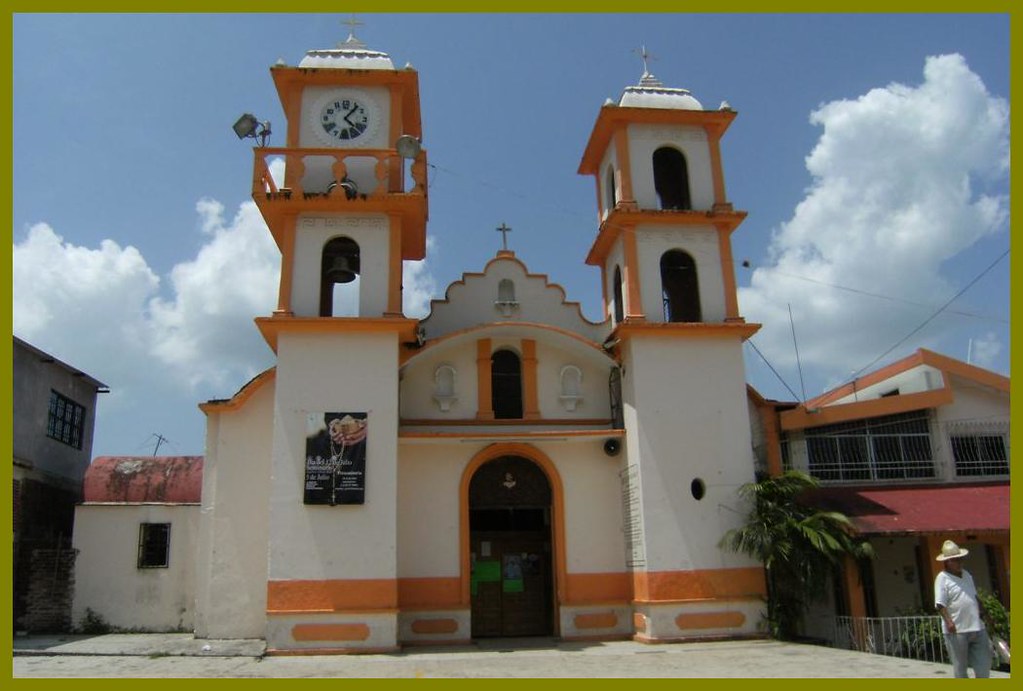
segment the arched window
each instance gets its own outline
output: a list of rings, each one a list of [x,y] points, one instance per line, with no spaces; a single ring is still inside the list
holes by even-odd
[[[336,237],[327,242],[323,249],[321,261],[320,316],[324,317],[337,316],[359,316],[359,296],[360,252],[358,244],[348,237]]]
[[[622,277],[620,267],[616,266],[613,278],[613,306],[614,324],[620,324],[624,319],[624,303]]]
[[[664,316],[665,322],[701,322],[701,314],[698,284],[695,261],[687,252],[675,249],[662,254],[660,262]]]
[[[661,210],[688,210],[692,208],[689,185],[687,163],[684,155],[677,149],[670,147],[661,147],[653,153],[653,168],[655,189],[659,199]]]
[[[515,286],[513,281],[509,279],[503,279],[499,282],[498,289],[498,301],[503,302],[515,302]]]
[[[523,415],[523,405],[521,363],[519,356],[511,350],[502,349],[495,352],[491,359],[491,380],[492,408],[494,412],[495,419],[521,419]]]

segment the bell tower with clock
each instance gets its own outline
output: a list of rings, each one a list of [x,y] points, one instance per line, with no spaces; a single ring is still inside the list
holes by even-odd
[[[422,150],[418,74],[410,67],[395,69],[388,54],[371,50],[351,35],[334,49],[308,51],[298,66],[276,65],[270,69],[288,124],[283,148],[256,147],[252,194],[282,255],[277,309],[255,322],[276,355],[267,536],[266,638],[268,649],[281,651],[392,650],[397,642],[397,492],[398,366],[405,344],[416,341],[417,320],[405,318],[402,309],[402,261],[424,258],[427,213],[426,152]],[[269,172],[284,159],[282,183]],[[346,454],[348,443],[363,450]]]

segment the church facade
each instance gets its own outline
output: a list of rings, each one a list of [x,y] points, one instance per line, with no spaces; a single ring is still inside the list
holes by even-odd
[[[310,51],[297,67],[278,65],[270,69],[288,120],[285,147],[255,149],[254,197],[282,254],[279,300],[275,313],[255,320],[278,362],[231,398],[202,404],[208,423],[197,540],[194,627],[201,637],[263,637],[276,652],[383,651],[405,644],[466,642],[478,637],[546,635],[570,639],[634,638],[650,642],[755,635],[761,618],[764,581],[761,566],[716,544],[745,515],[734,490],[754,477],[742,344],[756,329],[738,314],[729,236],[745,217],[727,201],[718,143],[735,115],[731,110],[705,111],[687,90],[665,87],[649,74],[599,111],[578,171],[595,179],[601,223],[586,261],[601,269],[606,321],[591,323],[548,276],[533,274],[513,252],[502,249],[486,266],[451,285],[422,321],[401,314],[401,262],[425,257],[428,203],[417,74],[351,38],[334,49]],[[287,160],[284,184],[274,184],[267,164],[273,156]]]

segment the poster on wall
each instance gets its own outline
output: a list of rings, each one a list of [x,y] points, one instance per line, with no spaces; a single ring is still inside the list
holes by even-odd
[[[314,504],[339,505],[364,503],[367,424],[367,412],[328,412],[324,413],[310,413],[307,418],[304,504]]]

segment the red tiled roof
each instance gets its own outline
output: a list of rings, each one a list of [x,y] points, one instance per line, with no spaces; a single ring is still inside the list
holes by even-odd
[[[928,533],[1006,531],[1010,529],[1010,488],[1008,483],[992,485],[969,485],[914,487],[873,487],[869,488],[829,487],[816,490],[806,499],[810,504],[824,509],[842,512],[852,521],[857,531],[863,535]]]
[[[200,503],[204,457],[199,456],[159,457],[96,457],[85,472],[83,492],[85,502],[108,502],[131,503],[147,502],[160,503]]]

